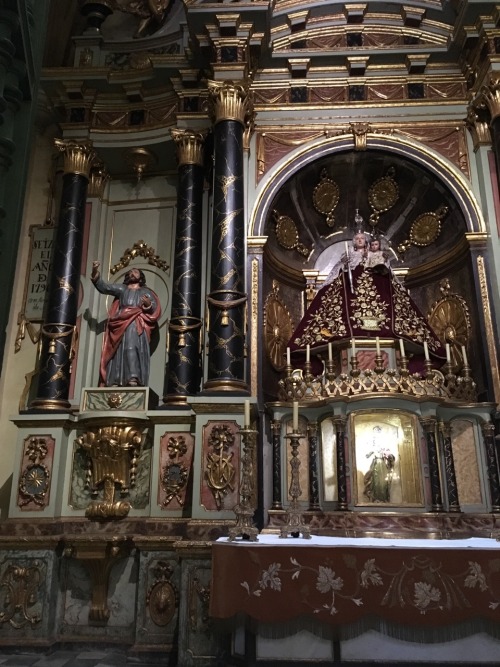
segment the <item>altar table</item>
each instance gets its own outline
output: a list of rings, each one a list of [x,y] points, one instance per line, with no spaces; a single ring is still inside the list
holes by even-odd
[[[259,535],[259,542],[218,540],[213,546],[210,616],[215,620],[248,619],[259,624],[282,624],[305,617],[332,628],[357,623],[365,617],[375,617],[394,625],[443,627],[471,621],[485,621],[486,625],[500,628],[500,543],[492,539],[411,540],[403,539],[313,537],[309,540],[288,538],[282,539],[273,535]]]

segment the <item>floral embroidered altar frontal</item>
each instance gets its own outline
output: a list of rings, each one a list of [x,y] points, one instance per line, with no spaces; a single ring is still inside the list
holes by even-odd
[[[258,543],[230,542],[223,538],[213,545],[212,580],[210,614],[213,619],[226,620],[243,616],[260,624],[283,624],[302,616],[338,630],[370,617],[405,626],[446,626],[463,624],[461,636],[468,634],[465,627],[478,629],[476,622],[484,622],[490,631],[496,626],[500,636],[500,543],[493,539],[419,540],[397,539],[314,537],[309,540],[260,535]]]

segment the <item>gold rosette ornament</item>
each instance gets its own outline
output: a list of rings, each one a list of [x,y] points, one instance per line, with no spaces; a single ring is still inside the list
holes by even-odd
[[[264,339],[266,352],[271,363],[276,370],[280,371],[285,368],[285,356],[287,343],[293,333],[291,317],[287,309],[277,295],[277,288],[270,294],[266,300],[265,311]]]

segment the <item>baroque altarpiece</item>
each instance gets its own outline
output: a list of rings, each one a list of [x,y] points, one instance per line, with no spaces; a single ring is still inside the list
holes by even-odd
[[[21,113],[30,96],[17,64],[33,52],[20,38],[24,18],[30,26],[29,2],[0,10],[0,23],[11,45],[1,117],[14,122],[12,137],[0,133],[1,170],[19,169],[27,179],[26,196],[11,217],[20,241],[3,268],[11,276],[10,315],[0,313],[6,332],[2,378],[2,520],[0,524],[0,641],[9,647],[120,642],[135,654],[165,656],[181,665],[274,663],[271,635],[307,632],[332,645],[332,653],[315,653],[317,661],[367,656],[344,643],[376,629],[387,652],[395,651],[390,635],[421,642],[468,638],[473,662],[476,632],[486,632],[493,652],[500,640],[496,567],[486,547],[470,558],[456,551],[462,569],[436,572],[434,560],[413,551],[407,540],[429,540],[446,566],[454,560],[439,549],[443,543],[500,538],[498,311],[500,268],[498,171],[500,18],[495,3],[440,2],[376,3],[139,1],[51,1],[43,4],[47,29],[43,68],[30,79],[39,108],[37,122],[24,128],[32,153],[28,163],[11,143],[23,129]],[[106,282],[121,284],[130,268],[140,269],[162,307],[150,339],[149,386],[100,386],[99,368],[111,299],[93,289],[91,274],[95,259]],[[314,570],[313,590],[334,595],[328,604],[287,614],[265,596],[286,586],[275,561],[252,582],[243,578],[245,554],[274,536],[283,540],[274,557],[290,562],[290,585]],[[396,538],[420,575],[404,574],[376,540]],[[371,562],[358,547],[363,538],[375,538]],[[2,189],[2,212],[9,211],[9,191]],[[341,597],[349,581],[358,592]],[[64,16],[64,30],[57,31],[55,17]],[[327,541],[335,538],[350,539],[343,547]],[[289,656],[305,661],[296,645]]]

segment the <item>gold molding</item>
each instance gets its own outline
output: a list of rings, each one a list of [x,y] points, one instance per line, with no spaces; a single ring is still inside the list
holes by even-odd
[[[253,396],[257,396],[258,380],[258,369],[257,356],[259,348],[259,335],[258,324],[259,302],[259,259],[253,258],[251,264],[251,324],[252,328],[251,335],[251,348],[250,371],[250,389]]]
[[[204,142],[208,131],[198,132],[191,130],[170,129],[170,133],[176,145],[178,162],[179,166],[187,165],[191,164],[196,165],[203,166],[204,158],[203,154]]]
[[[478,256],[476,260],[478,273],[481,297],[483,304],[487,347],[491,370],[494,394],[496,403],[500,403],[500,380],[499,365],[495,341],[495,338],[491,313],[491,307],[487,282],[486,270],[483,256]]]
[[[93,143],[89,140],[79,141],[54,139],[54,144],[57,150],[63,153],[64,164],[63,165],[63,175],[69,174],[82,175],[89,180],[92,164],[95,160],[97,155],[93,148]]]

